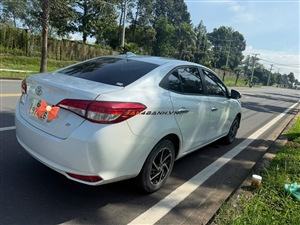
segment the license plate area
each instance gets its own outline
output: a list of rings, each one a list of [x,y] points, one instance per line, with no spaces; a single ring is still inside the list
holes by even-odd
[[[40,100],[33,98],[31,104],[29,111],[29,114],[33,117],[45,123],[47,123],[54,119],[58,118],[58,113],[59,107],[55,106],[48,105],[44,100]]]

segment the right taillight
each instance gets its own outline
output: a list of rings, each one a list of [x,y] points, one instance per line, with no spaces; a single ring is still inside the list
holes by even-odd
[[[23,79],[21,84],[21,88],[22,94],[26,94],[27,92],[27,88],[26,79]]]
[[[124,102],[102,101],[95,101],[75,100],[67,99],[62,101],[58,104],[61,108],[65,108],[85,118],[90,121],[98,123],[108,124],[121,122],[139,114],[147,108],[146,106],[140,103],[132,102]]]

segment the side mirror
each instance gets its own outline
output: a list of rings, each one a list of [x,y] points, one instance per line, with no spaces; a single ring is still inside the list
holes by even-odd
[[[236,99],[240,99],[242,96],[243,95],[239,92],[235,90],[231,90],[231,98]]]

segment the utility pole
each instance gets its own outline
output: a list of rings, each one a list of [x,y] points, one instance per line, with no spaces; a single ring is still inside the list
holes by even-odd
[[[271,73],[273,66],[273,64],[271,64],[270,73],[268,77],[268,78],[267,86],[269,86],[269,84]]]
[[[253,54],[254,56],[253,65],[251,77],[250,82],[250,84],[252,84],[254,71],[255,66],[256,62],[256,56],[261,54]]]

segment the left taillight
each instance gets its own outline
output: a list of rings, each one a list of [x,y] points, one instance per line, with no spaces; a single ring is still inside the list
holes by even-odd
[[[107,124],[111,124],[121,122],[130,118],[136,115],[138,115],[148,107],[140,103],[132,102],[124,102],[102,101],[89,101],[81,100],[65,99],[58,104],[60,107],[71,111],[79,115],[92,122]]]
[[[21,88],[22,94],[26,94],[27,92],[27,88],[26,79],[23,79],[21,84]]]

